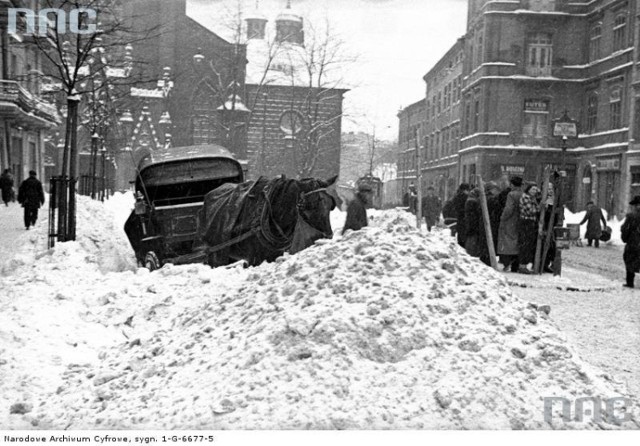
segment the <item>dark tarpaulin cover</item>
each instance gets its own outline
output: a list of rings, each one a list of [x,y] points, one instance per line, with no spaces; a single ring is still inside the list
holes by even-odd
[[[223,243],[238,235],[244,234],[260,224],[261,211],[265,203],[263,191],[269,180],[262,178],[258,180],[239,184],[227,183],[208,193],[205,197],[200,217],[200,228],[202,232],[198,238],[213,247]],[[243,218],[239,222],[239,217],[242,212]]]

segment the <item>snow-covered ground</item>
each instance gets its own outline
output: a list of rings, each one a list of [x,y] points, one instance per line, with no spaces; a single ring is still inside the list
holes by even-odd
[[[33,231],[15,230],[0,266],[0,427],[8,429],[182,428],[235,429],[278,428],[444,429],[461,428],[551,428],[543,419],[543,397],[624,396],[628,389],[582,360],[543,308],[514,297],[506,277],[466,255],[444,231],[417,232],[412,215],[399,211],[371,211],[371,228],[340,236],[344,213],[333,212],[332,221],[336,236],[302,252],[255,268],[209,268],[203,265],[167,266],[153,273],[137,266],[121,227],[132,205],[131,195],[118,195],[104,204],[79,197],[78,242],[60,244],[48,252],[44,217]],[[612,423],[563,423],[557,412],[553,428],[616,428]],[[633,405],[634,420],[621,427],[637,428],[638,406]]]

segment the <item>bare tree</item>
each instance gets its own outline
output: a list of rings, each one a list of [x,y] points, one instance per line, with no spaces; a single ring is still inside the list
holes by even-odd
[[[331,104],[336,102],[336,97],[346,85],[344,76],[350,64],[356,61],[356,56],[350,54],[346,43],[333,29],[328,19],[325,19],[321,27],[315,27],[309,22],[305,38],[305,44],[291,47],[288,52],[290,60],[291,70],[289,78],[291,87],[296,87],[296,90],[292,89],[291,108],[302,114],[304,129],[298,141],[296,167],[298,175],[302,177],[311,176],[326,149],[326,141],[331,138],[341,138],[336,133],[341,126],[336,125],[345,116],[344,112],[334,113]],[[299,94],[302,88],[303,94]]]
[[[42,5],[48,13],[57,16],[46,32],[34,34],[32,40],[45,60],[47,75],[59,89],[59,94],[64,95],[66,120],[61,176],[69,179],[72,188],[69,194],[59,198],[59,241],[75,240],[76,231],[75,214],[75,182],[78,176],[78,145],[79,111],[83,97],[90,96],[94,108],[91,112],[90,125],[97,131],[99,119],[105,125],[104,119],[99,117],[110,114],[104,110],[98,112],[97,103],[103,109],[105,104],[114,104],[108,98],[119,84],[130,84],[132,80],[130,74],[132,61],[122,56],[127,46],[152,37],[158,30],[131,30],[126,28],[120,16],[122,5],[120,0],[43,0]],[[79,20],[75,27],[81,32],[71,32],[66,28],[65,16],[74,12]],[[124,76],[107,76],[107,70],[119,70],[125,72]]]

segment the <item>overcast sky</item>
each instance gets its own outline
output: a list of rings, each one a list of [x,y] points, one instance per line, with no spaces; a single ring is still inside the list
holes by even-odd
[[[352,89],[345,97],[345,111],[349,116],[343,120],[344,131],[359,130],[371,132],[376,126],[376,135],[388,140],[397,137],[397,113],[399,109],[423,98],[425,89],[422,77],[465,32],[467,7],[467,0],[292,0],[292,8],[311,20],[322,20],[326,16],[348,46],[351,54],[357,55],[358,60],[348,68],[344,87]],[[210,25],[216,12],[238,0],[189,0],[188,14],[205,25]],[[284,8],[287,0],[260,0],[260,6],[268,15]],[[249,10],[255,7],[255,0],[244,0]]]

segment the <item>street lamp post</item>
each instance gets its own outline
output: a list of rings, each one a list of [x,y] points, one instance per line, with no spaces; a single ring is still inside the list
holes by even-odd
[[[100,137],[97,132],[94,132],[91,137],[91,199],[96,199],[96,186],[97,168],[97,164],[98,142]]]

